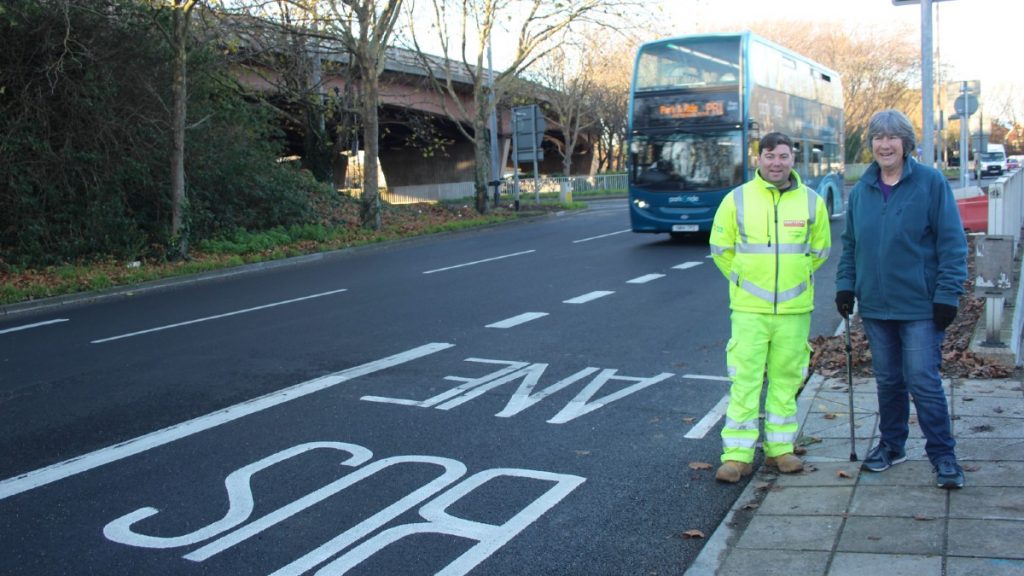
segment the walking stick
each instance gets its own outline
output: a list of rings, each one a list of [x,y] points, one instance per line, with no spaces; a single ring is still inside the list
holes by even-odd
[[[854,414],[853,380],[852,371],[852,351],[850,331],[850,319],[847,315],[844,320],[845,324],[845,346],[847,370],[848,397],[849,411],[850,441],[851,446],[850,459],[851,463],[857,461],[855,445]]]

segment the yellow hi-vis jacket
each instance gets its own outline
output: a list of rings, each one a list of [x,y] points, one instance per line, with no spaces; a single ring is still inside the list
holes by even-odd
[[[828,258],[831,243],[828,213],[823,200],[816,192],[803,184],[796,172],[792,170],[790,178],[792,187],[784,192],[762,178],[758,172],[753,179],[728,193],[716,212],[710,237],[710,248],[715,263],[729,281],[731,310],[747,312],[778,314],[794,314],[811,312],[814,303],[813,274]]]

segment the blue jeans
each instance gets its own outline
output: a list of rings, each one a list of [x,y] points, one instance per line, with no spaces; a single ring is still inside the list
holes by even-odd
[[[936,328],[932,320],[907,321],[876,320],[864,318],[863,323],[872,355],[872,363],[877,385],[877,395],[880,415],[879,428],[882,443],[894,451],[904,448],[909,432],[910,396],[912,396],[920,427],[926,439],[925,451],[933,465],[945,458],[954,457],[955,440],[952,435],[947,403],[940,378],[941,346],[945,333]]]

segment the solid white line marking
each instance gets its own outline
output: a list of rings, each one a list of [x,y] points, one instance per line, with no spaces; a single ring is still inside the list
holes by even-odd
[[[29,329],[42,326],[51,324],[65,322],[70,320],[68,319],[56,319],[48,321],[41,322],[0,330],[0,334],[12,332]]]
[[[140,335],[207,321],[274,307],[334,294],[346,291],[348,289],[341,289],[273,303],[212,316],[205,317],[135,332],[92,341],[93,344],[97,344]]]
[[[250,400],[105,448],[5,480],[0,483],[0,500],[149,450],[304,396],[327,389],[341,383],[414,360],[453,347],[450,343],[429,343],[407,351],[300,383],[284,389]]]
[[[728,382],[732,380],[728,377],[693,374],[686,374],[681,377],[688,379],[699,379],[704,380],[723,381]]]
[[[563,303],[572,304],[581,304],[615,293],[612,291],[594,291],[589,293],[581,295],[571,299],[563,301]]]
[[[683,270],[698,266],[702,264],[702,262],[686,262],[672,267],[675,269]]]
[[[577,240],[574,240],[573,243],[580,243],[602,238],[608,237],[621,234],[626,233],[631,231],[631,229],[623,230],[611,233],[590,237]]]
[[[661,278],[665,276],[664,274],[648,274],[627,281],[627,283],[636,284],[643,284]]]
[[[487,325],[488,328],[508,328],[534,320],[548,315],[548,313],[540,312],[529,312],[497,322]]]
[[[709,413],[704,416],[684,437],[690,439],[699,439],[704,437],[710,429],[714,427],[721,418],[725,415],[729,398],[728,396],[724,396],[712,409]]]
[[[486,259],[451,266],[432,270],[424,271],[423,274],[428,274],[455,269],[502,259],[536,252],[536,250],[528,250]]]

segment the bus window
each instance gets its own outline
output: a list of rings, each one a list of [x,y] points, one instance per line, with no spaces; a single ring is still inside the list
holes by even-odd
[[[820,178],[825,172],[823,166],[824,157],[823,156],[823,152],[820,145],[814,145],[811,149],[811,156],[810,169],[809,173],[812,178]]]

